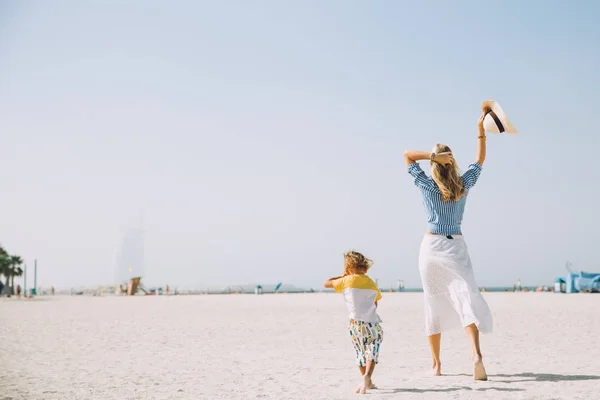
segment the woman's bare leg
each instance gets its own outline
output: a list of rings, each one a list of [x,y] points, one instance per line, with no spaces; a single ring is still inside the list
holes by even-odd
[[[471,344],[472,348],[472,358],[474,365],[474,372],[473,376],[475,380],[487,380],[487,374],[484,367],[482,359],[482,355],[480,347],[479,336],[479,330],[475,324],[472,324],[465,327],[465,331],[468,338]]]
[[[428,336],[428,340],[433,360],[433,372],[434,376],[440,376],[441,374],[440,347],[441,349],[441,334],[442,333]]]

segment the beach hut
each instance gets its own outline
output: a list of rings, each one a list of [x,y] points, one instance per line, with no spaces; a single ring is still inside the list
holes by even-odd
[[[566,280],[561,277],[557,278],[556,279],[554,285],[554,293],[565,293],[566,289]]]
[[[576,271],[570,271],[570,273],[563,277],[556,278],[555,283],[555,293],[569,293],[592,292],[600,292],[600,273],[590,273],[582,271],[574,272]],[[557,290],[558,287],[561,290]]]
[[[587,273],[582,271],[579,276],[577,280],[577,289],[581,292],[600,292],[600,273]]]

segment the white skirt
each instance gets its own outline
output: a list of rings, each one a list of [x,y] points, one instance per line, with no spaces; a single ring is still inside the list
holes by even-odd
[[[493,319],[490,308],[481,294],[476,283],[466,243],[463,236],[457,235],[450,239],[445,236],[425,234],[421,245],[419,257],[419,268],[424,291],[425,305],[425,326],[427,335],[438,334],[452,329],[463,328],[471,324],[475,324],[481,333],[490,333],[493,329]]]

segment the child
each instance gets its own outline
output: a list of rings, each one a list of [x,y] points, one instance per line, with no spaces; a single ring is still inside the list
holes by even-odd
[[[382,298],[381,293],[374,281],[366,275],[373,262],[359,252],[351,251],[344,254],[344,275],[327,280],[324,285],[327,288],[332,288],[339,293],[343,293],[346,305],[350,314],[349,331],[356,354],[356,361],[363,379],[361,385],[357,388],[356,393],[366,393],[366,389],[375,389],[372,380],[373,371],[378,361],[379,348],[383,338],[383,331],[380,324],[382,321],[376,311],[378,301]]]

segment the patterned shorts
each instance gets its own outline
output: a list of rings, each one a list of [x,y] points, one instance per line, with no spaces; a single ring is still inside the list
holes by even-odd
[[[356,362],[358,366],[366,366],[367,361],[378,363],[379,349],[383,339],[383,330],[380,323],[373,323],[355,320],[351,319],[349,323],[349,332],[356,354]]]

